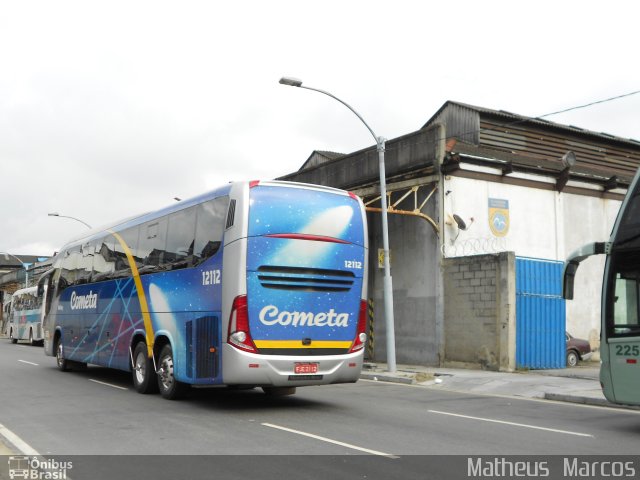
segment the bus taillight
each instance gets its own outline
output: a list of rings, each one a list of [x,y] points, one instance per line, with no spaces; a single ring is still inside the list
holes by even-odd
[[[366,339],[367,338],[366,333],[367,307],[367,303],[365,300],[361,300],[356,335],[355,339],[349,353],[353,353],[358,351],[362,349],[365,345]]]
[[[248,313],[247,298],[246,294],[235,297],[233,304],[229,322],[228,337],[228,343],[241,350],[253,353],[257,353],[257,349],[253,341],[250,333]]]

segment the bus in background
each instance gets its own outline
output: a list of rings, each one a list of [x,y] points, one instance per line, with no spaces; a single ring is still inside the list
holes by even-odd
[[[601,303],[601,359],[600,380],[605,397],[612,403],[631,405],[640,405],[640,193],[640,169],[636,174],[618,213],[609,241],[593,243],[586,245],[572,254],[565,263],[563,278],[563,296],[567,299],[574,299],[574,280],[579,263],[593,255],[606,254]]]
[[[93,364],[132,372],[133,385],[141,394],[158,391],[168,400],[181,396],[187,385],[261,387],[268,393],[292,394],[298,386],[356,382],[362,368],[366,321],[367,231],[364,207],[359,197],[342,190],[318,186],[274,181],[235,182],[193,199],[180,202],[162,210],[129,219],[107,228],[94,230],[66,245],[56,257],[53,269],[40,278],[39,289],[45,296],[45,354],[55,356],[60,370]]]
[[[7,329],[9,338],[13,344],[21,340],[28,340],[31,345],[42,345],[43,341],[42,316],[42,295],[37,294],[38,287],[29,287],[18,290],[12,295],[10,313]]]
[[[0,334],[4,335],[8,335],[8,329],[7,329],[9,322],[11,310],[11,297],[5,294],[4,298],[8,300],[3,304],[2,311],[2,319],[0,331]]]

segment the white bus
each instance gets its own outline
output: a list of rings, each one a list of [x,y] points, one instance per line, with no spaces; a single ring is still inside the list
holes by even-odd
[[[586,245],[572,254],[565,262],[563,296],[567,299],[574,299],[574,280],[579,264],[591,255],[606,254],[601,303],[601,359],[600,380],[605,397],[612,403],[631,405],[640,405],[640,170],[638,170],[622,204],[608,242],[597,242]]]
[[[7,327],[6,327],[9,338],[14,344],[21,340],[27,340],[33,345],[42,345],[43,341],[42,316],[42,296],[37,293],[38,288],[34,286],[22,289],[17,291],[12,295],[11,302],[11,311]]]

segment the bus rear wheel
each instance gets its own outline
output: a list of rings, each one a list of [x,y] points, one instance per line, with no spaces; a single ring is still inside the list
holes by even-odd
[[[10,329],[10,332],[9,337],[11,341],[12,344],[16,344],[18,340],[13,336],[13,329]]]
[[[69,361],[64,358],[64,354],[62,342],[59,337],[56,342],[55,348],[56,356],[56,362],[57,366],[60,371],[69,371],[70,369]]]
[[[153,359],[148,357],[147,347],[144,342],[137,343],[133,353],[132,375],[134,387],[139,393],[146,394],[154,393],[158,392],[158,379],[154,369]]]
[[[174,360],[171,346],[168,344],[162,348],[159,356],[157,378],[158,376],[158,385],[161,395],[165,398],[171,400],[177,399],[184,395],[187,389],[187,385],[176,380],[174,374]]]

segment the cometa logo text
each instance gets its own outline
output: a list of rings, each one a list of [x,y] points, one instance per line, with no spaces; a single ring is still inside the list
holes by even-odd
[[[274,304],[263,307],[259,314],[260,321],[265,325],[272,325],[279,324],[283,326],[291,326],[295,327],[302,326],[315,326],[320,327],[324,326],[337,327],[348,327],[349,313],[338,313],[331,309],[327,312],[314,313],[312,312],[298,312],[280,311]]]
[[[78,296],[74,290],[71,296],[71,310],[82,309],[93,309],[97,308],[97,301],[98,297],[97,293],[93,293],[91,290],[87,295]]]

